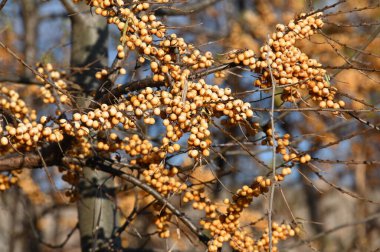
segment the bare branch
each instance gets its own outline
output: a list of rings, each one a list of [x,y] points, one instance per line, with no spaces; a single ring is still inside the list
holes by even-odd
[[[221,1],[222,0],[199,0],[199,1],[193,4],[178,6],[178,8],[170,7],[160,7],[155,10],[155,15],[160,16],[177,16],[194,14],[195,13],[201,11],[214,4]]]

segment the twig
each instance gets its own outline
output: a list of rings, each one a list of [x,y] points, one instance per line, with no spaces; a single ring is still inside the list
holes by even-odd
[[[29,65],[22,59],[13,51],[3,43],[0,40],[0,46],[3,48],[18,61],[25,67],[29,70],[36,76],[38,76],[46,82],[50,84],[53,88],[70,97],[70,95],[64,90],[63,90],[60,88],[53,82],[48,79],[40,73],[34,69]]]
[[[275,105],[275,96],[276,82],[273,75],[271,67],[271,65],[268,61],[268,55],[270,54],[267,54],[267,58],[266,60],[268,64],[268,69],[269,69],[272,87],[271,109],[270,114],[270,121],[272,133],[272,138],[273,142],[272,149],[272,182],[269,199],[268,219],[269,251],[270,252],[272,252],[273,248],[272,229],[272,217],[273,205],[276,180],[276,150],[275,129],[274,115]]]
[[[160,7],[155,10],[155,15],[158,16],[180,16],[193,14],[200,11],[204,10],[208,7],[222,0],[199,0],[199,1],[193,4],[179,6],[178,8],[168,7]]]
[[[363,119],[358,116],[354,113],[352,112],[348,112],[349,115],[361,123],[366,125],[373,129],[380,131],[380,126],[375,125],[370,122]]]
[[[321,163],[336,164],[356,165],[364,165],[362,164],[369,165],[376,165],[380,164],[380,160],[366,160],[362,161],[350,160],[328,160],[316,158],[313,157],[312,160],[315,162]]]
[[[38,237],[38,241],[45,246],[46,246],[53,249],[63,248],[65,245],[69,240],[77,229],[78,229],[79,225],[78,222],[74,227],[67,235],[64,241],[63,241],[59,244],[52,244],[45,242],[40,238],[42,237]]]

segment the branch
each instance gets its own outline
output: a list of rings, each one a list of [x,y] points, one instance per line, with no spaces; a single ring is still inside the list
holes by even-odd
[[[293,112],[312,111],[320,111],[339,112],[380,112],[380,108],[366,109],[340,109],[328,108],[310,107],[307,107],[303,108],[286,108],[274,109],[274,112]],[[252,108],[253,111],[268,112],[272,111],[271,110],[270,108],[261,108],[255,107],[257,108]]]
[[[109,93],[98,100],[98,104],[105,103],[111,103],[113,102],[123,95],[131,92],[143,89],[147,87],[161,87],[165,86],[165,81],[154,82],[152,77],[148,77],[144,79],[126,83],[115,88],[108,92]],[[224,70],[233,68],[237,66],[235,63],[227,63],[213,67],[191,74],[188,79],[193,81],[194,80],[201,78],[210,74]]]
[[[362,164],[369,165],[376,165],[380,164],[380,160],[359,160],[361,161],[355,160],[329,160],[313,157],[312,160],[319,163],[336,164],[354,165],[364,165]]]
[[[158,16],[175,16],[186,15],[195,14],[193,13],[199,12],[212,5],[222,0],[200,0],[199,2],[192,4],[179,6],[178,8],[168,7],[160,7],[155,10],[155,15]]]
[[[59,91],[64,94],[69,95],[67,96],[71,97],[67,92],[67,91],[60,88],[52,81],[45,77],[45,76],[34,69],[33,68],[33,67],[28,64],[22,59],[13,51],[3,43],[0,40],[0,47],[2,47],[4,49],[12,56],[21,64],[29,70],[36,76],[38,76],[47,83],[48,83],[55,89]]]
[[[364,50],[370,45],[380,32],[380,25],[371,35],[365,44],[358,49],[363,50]],[[355,59],[360,55],[360,51],[356,51],[355,53],[348,58],[350,60]],[[335,73],[330,76],[332,78],[336,77],[343,69],[338,69]],[[350,64],[346,63],[345,66],[349,65]]]
[[[344,228],[357,225],[364,224],[367,222],[371,221],[380,217],[380,212],[378,212],[361,220],[339,225],[335,227],[320,233],[319,233],[312,237],[306,240],[306,242],[310,242],[314,240],[318,239],[329,234]]]
[[[160,87],[165,86],[165,82],[156,82],[151,78],[149,77],[142,80],[139,80],[135,81],[122,85],[119,86],[112,90],[106,95],[100,98],[98,102],[99,104],[104,103],[111,103],[115,101],[124,94],[135,91],[143,89],[147,87]],[[94,104],[93,102],[93,106],[96,106],[95,102]]]
[[[0,172],[5,171],[9,171],[23,169],[33,169],[40,168],[44,166],[44,161],[47,166],[56,165],[60,164],[61,160],[63,157],[64,151],[68,149],[72,142],[74,138],[67,136],[62,142],[58,143],[52,143],[47,145],[40,150],[36,150],[32,151],[22,154],[18,153],[14,153],[6,155],[0,157]]]
[[[0,4],[0,11],[1,11],[7,2],[7,0],[2,0]]]
[[[0,157],[0,172],[5,171],[9,171],[16,170],[24,168],[29,169],[39,168],[42,167],[42,161],[39,155],[36,151],[34,151],[24,154],[24,155],[16,153]]]
[[[361,123],[368,126],[373,129],[380,131],[380,126],[374,124],[361,118],[357,115],[355,113],[349,112],[348,113],[348,114]]]
[[[272,252],[273,250],[272,224],[273,204],[275,191],[276,179],[276,139],[277,138],[273,137],[272,154],[272,183],[270,191],[269,201],[268,214],[269,246],[269,251]],[[276,136],[275,127],[274,111],[275,109],[275,100],[276,82],[273,75],[272,71],[271,64],[269,64],[268,59],[269,53],[266,60],[269,66],[270,78],[272,86],[271,109],[269,113],[270,115],[270,123],[272,131],[272,136]]]
[[[198,229],[185,214],[180,211],[170,202],[165,198],[158,192],[148,185],[144,183],[137,178],[120,170],[111,167],[103,163],[102,160],[98,160],[92,159],[94,160],[89,160],[91,166],[96,168],[102,171],[107,172],[115,176],[117,176],[127,181],[140,188],[152,196],[166,207],[184,223],[199,239],[203,244],[207,245],[209,238]]]

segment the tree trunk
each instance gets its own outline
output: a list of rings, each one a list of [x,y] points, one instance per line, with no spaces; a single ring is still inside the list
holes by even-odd
[[[116,209],[114,198],[112,193],[113,179],[109,174],[95,170],[90,167],[83,167],[83,177],[80,182],[79,189],[80,198],[78,202],[78,212],[82,251],[111,251],[119,246],[119,241],[111,241],[114,230],[117,226]],[[95,72],[107,65],[107,41],[108,31],[106,19],[97,15],[90,13],[88,5],[82,4],[77,4],[80,10],[71,16],[72,30],[71,66],[74,80],[81,88],[83,93],[76,98],[77,106],[79,110],[83,110],[89,107],[92,98],[91,95],[97,88],[100,82],[95,79]],[[71,8],[72,11],[73,6],[66,6],[67,9]],[[70,3],[63,1],[65,5]]]

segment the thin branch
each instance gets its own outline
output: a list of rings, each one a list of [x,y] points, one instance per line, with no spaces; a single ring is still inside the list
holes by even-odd
[[[286,108],[274,109],[274,112],[294,112],[313,111],[319,111],[338,112],[380,112],[380,108],[366,109],[339,109],[327,108],[311,107],[308,107],[304,108]],[[257,108],[250,108],[254,111],[270,112],[272,110],[269,108],[259,108],[255,107]]]
[[[380,131],[380,126],[375,125],[372,123],[361,118],[357,115],[355,113],[349,112],[348,113],[349,115],[361,123],[366,125],[373,129]]]
[[[313,157],[312,159],[314,162],[332,164],[337,164],[354,165],[376,165],[380,164],[380,160],[366,160],[362,161],[356,160],[327,160]]]
[[[377,36],[380,32],[380,25],[371,35],[367,41],[360,49],[360,50],[364,50],[375,40]],[[358,49],[353,55],[348,58],[348,60],[353,60],[357,58],[360,54],[360,52]],[[335,73],[331,75],[331,78],[333,78],[339,74],[343,69],[339,69],[339,70],[335,72]],[[349,65],[347,62],[346,65]],[[329,39],[331,38],[326,37]]]
[[[271,109],[270,112],[270,121],[272,133],[272,142],[273,140],[272,149],[272,182],[269,199],[268,219],[269,241],[269,252],[273,251],[272,227],[272,219],[273,205],[275,189],[276,179],[276,149],[275,128],[274,114],[275,106],[275,99],[276,81],[274,78],[272,71],[271,64],[269,64],[268,59],[269,54],[267,54],[267,58],[266,60],[268,64],[268,67],[270,75],[272,87]]]
[[[334,232],[344,228],[357,225],[364,224],[375,219],[380,218],[380,212],[378,212],[363,219],[356,221],[344,224],[342,224],[328,230],[322,232],[306,240],[308,242],[315,240]]]
[[[272,169],[267,165],[254,154],[243,144],[242,143],[240,139],[238,139],[231,134],[227,131],[218,125],[214,122],[213,121],[213,125],[217,128],[223,133],[233,139],[234,143],[235,141],[237,145],[238,145],[250,156],[257,162],[264,167],[269,170]]]
[[[216,3],[222,1],[220,0],[199,0],[198,2],[191,4],[178,6],[178,8],[170,7],[160,7],[155,10],[155,15],[158,16],[177,16],[188,15],[196,13],[204,10],[208,7]]]
[[[54,249],[63,248],[70,239],[77,229],[78,229],[79,225],[78,222],[74,227],[67,235],[65,239],[59,244],[51,244],[43,241],[41,237],[38,237],[38,241],[42,244],[50,248]]]
[[[375,204],[380,204],[380,202],[377,202],[366,198],[349,191],[344,189],[341,187],[329,181],[323,176],[319,170],[314,164],[310,163],[307,164],[307,165],[313,172],[313,173],[317,175],[317,177],[336,190],[353,198],[356,199],[370,203]]]
[[[48,79],[40,73],[34,69],[22,59],[12,50],[10,48],[0,41],[0,46],[4,49],[20,63],[34,74],[34,75],[39,77],[46,82],[50,84],[53,88],[70,97],[70,96],[67,91],[60,88],[53,82]]]

